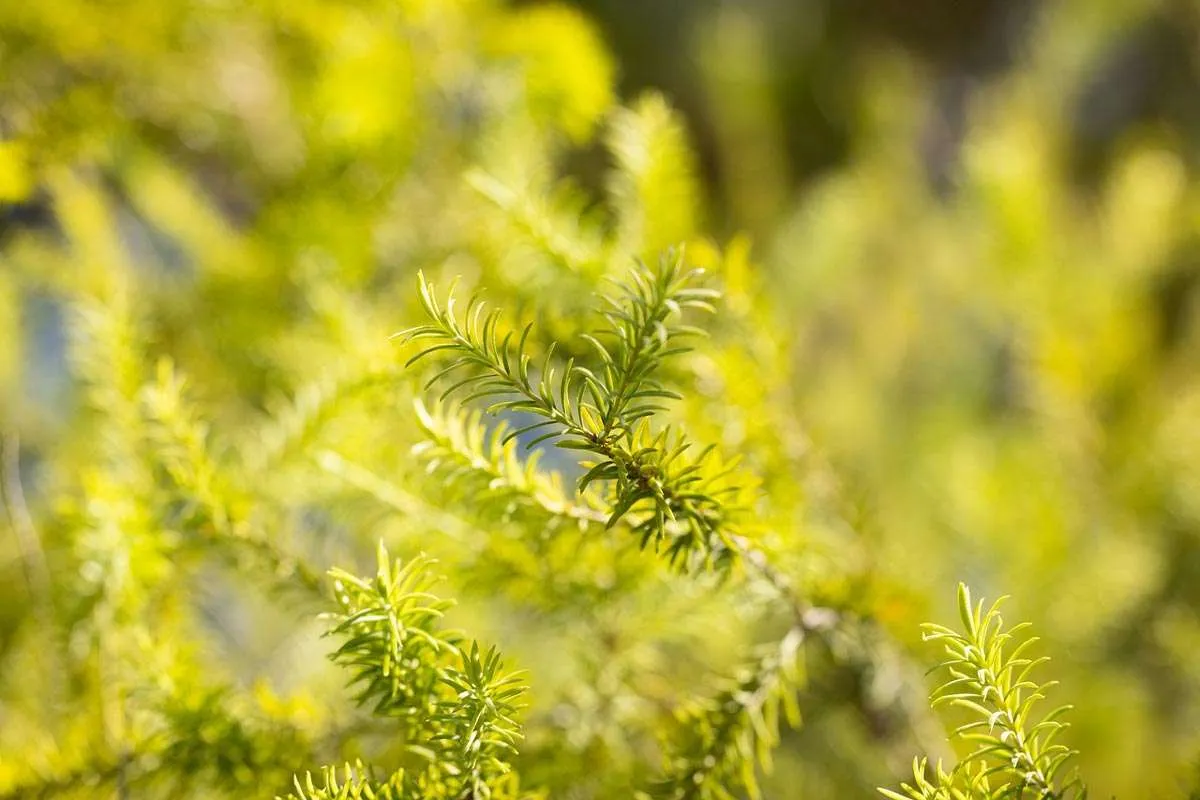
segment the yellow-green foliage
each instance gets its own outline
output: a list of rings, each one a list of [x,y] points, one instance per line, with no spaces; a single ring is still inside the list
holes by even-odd
[[[1070,182],[1066,79],[1140,12],[1136,4],[1066,0],[1045,11],[1018,66],[972,102],[954,195],[933,192],[911,144],[936,80],[912,59],[884,50],[867,59],[850,158],[791,197],[782,183],[770,97],[731,85],[721,54],[754,54],[766,33],[727,9],[699,32],[731,217],[754,227],[757,240],[717,237],[688,125],[667,99],[653,92],[617,99],[617,67],[594,24],[570,6],[477,0],[0,2],[0,420],[4,513],[0,520],[0,797],[875,797],[875,786],[938,784],[927,762],[989,767],[930,713],[922,671],[939,657],[917,639],[921,620],[946,616],[954,583],[1015,595],[1020,617],[1034,621],[1073,725],[1059,734],[1096,797],[1184,797],[1200,745],[1200,583],[1200,371],[1193,266],[1199,196],[1177,143],[1150,130],[1123,142],[1099,192],[1085,198]],[[753,83],[758,60],[737,58],[738,74]],[[429,597],[429,561],[446,580]]]

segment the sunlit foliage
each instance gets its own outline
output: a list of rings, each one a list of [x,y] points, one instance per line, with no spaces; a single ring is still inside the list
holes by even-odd
[[[0,797],[862,797],[909,782],[908,794],[1010,786],[1011,773],[986,773],[1020,728],[992,724],[1011,658],[997,614],[967,605],[962,631],[940,630],[957,696],[1000,749],[980,754],[930,712],[918,623],[950,614],[948,587],[963,579],[987,593],[1010,592],[1043,641],[1072,720],[1045,749],[1004,752],[1049,769],[1068,750],[1097,797],[1181,797],[1195,780],[1199,710],[1200,387],[1193,154],[1162,129],[1144,128],[1113,146],[1110,169],[1080,186],[1066,109],[1091,60],[1146,11],[1135,4],[1048,3],[1014,67],[972,96],[945,180],[933,181],[923,143],[938,76],[904,52],[880,49],[856,62],[863,91],[838,101],[851,125],[845,162],[794,190],[785,180],[777,99],[766,88],[765,24],[724,6],[692,32],[716,139],[701,141],[671,100],[653,91],[619,98],[620,71],[595,24],[566,4],[464,0],[246,1],[0,2],[0,685]]]

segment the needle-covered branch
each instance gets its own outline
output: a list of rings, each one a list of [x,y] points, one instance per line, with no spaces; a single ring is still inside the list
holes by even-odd
[[[715,696],[694,702],[679,714],[679,734],[670,745],[665,760],[663,774],[642,800],[736,800],[738,788],[754,799],[761,797],[757,774],[759,767],[770,769],[772,749],[778,744],[781,714],[793,728],[799,724],[800,714],[795,698],[804,681],[802,647],[807,631],[797,626],[753,662],[742,668]]]
[[[486,398],[488,414],[533,414],[535,420],[507,431],[499,445],[528,435],[527,448],[549,440],[558,447],[582,452],[586,471],[578,482],[581,493],[594,483],[607,487],[606,526],[625,522],[639,537],[642,545],[664,550],[671,562],[682,567],[729,562],[735,550],[730,539],[741,487],[731,480],[734,465],[719,458],[712,447],[698,448],[677,430],[652,425],[653,418],[667,408],[661,402],[678,397],[663,381],[662,368],[667,360],[690,350],[685,341],[704,332],[682,320],[688,310],[712,311],[717,292],[696,285],[702,271],[686,268],[680,251],[665,255],[655,268],[637,265],[613,295],[602,298],[602,326],[583,336],[597,357],[590,367],[573,359],[557,363],[552,343],[535,371],[529,348],[532,323],[519,332],[503,329],[501,311],[488,309],[478,295],[470,300],[460,321],[452,289],[443,304],[428,281],[420,279],[420,295],[430,322],[396,335],[420,347],[407,366],[431,356],[446,358],[424,385],[427,390],[444,383],[439,402],[461,393],[460,404]]]
[[[944,773],[939,764],[932,783],[925,775],[926,764],[914,763],[914,783],[902,785],[903,794],[882,788],[880,793],[894,800],[943,800],[1000,798],[1050,800],[1087,797],[1078,776],[1063,774],[1075,751],[1056,740],[1068,724],[1059,720],[1072,708],[1063,705],[1038,718],[1036,707],[1055,682],[1040,683],[1032,679],[1033,669],[1048,661],[1048,657],[1030,658],[1027,654],[1038,638],[1021,636],[1028,622],[1006,629],[998,610],[1003,597],[986,609],[983,600],[973,605],[968,588],[961,583],[957,594],[962,631],[927,622],[923,639],[943,644],[946,659],[940,666],[949,676],[932,693],[933,706],[951,705],[967,710],[972,719],[954,730],[952,737],[971,746],[971,752],[951,773]]]
[[[374,578],[359,577],[341,570],[331,571],[339,609],[327,634],[343,641],[330,658],[351,672],[359,703],[370,707],[374,715],[395,721],[408,751],[422,766],[376,783],[364,770],[351,770],[343,780],[327,768],[323,787],[313,783],[311,777],[297,781],[295,798],[354,797],[417,797],[446,800],[511,797],[515,787],[510,765],[522,733],[517,717],[525,690],[521,674],[505,672],[496,648],[483,650],[476,641],[468,643],[460,633],[442,627],[441,619],[452,603],[431,594],[430,562],[422,556],[405,563],[392,560],[381,544]]]

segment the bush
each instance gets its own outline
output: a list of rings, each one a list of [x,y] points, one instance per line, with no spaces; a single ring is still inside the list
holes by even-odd
[[[1107,36],[1102,26],[1078,31],[1071,3],[1044,15],[1030,56],[973,106],[952,199],[930,185],[911,146],[929,81],[915,61],[889,52],[868,63],[852,159],[789,201],[759,159],[774,153],[718,82],[724,168],[749,163],[764,186],[729,179],[724,206],[711,196],[687,124],[659,93],[617,100],[614,64],[591,23],[566,5],[507,6],[488,0],[211,3],[0,3],[0,357],[6,523],[0,551],[0,797],[871,797],[1040,797],[1076,797],[1075,762],[1101,796],[1178,796],[1192,781],[1197,690],[1195,407],[1191,183],[1170,141],[1131,138],[1095,195],[1077,193],[1062,146],[1063,65]],[[1013,590],[1055,665],[1041,669],[997,615],[960,589],[961,631],[928,627],[949,661],[933,693],[956,734],[930,712],[922,670],[937,654],[914,639],[920,621],[950,613],[950,588],[961,578],[987,592]],[[1079,710],[1039,715],[1043,671],[1059,677]],[[763,228],[772,202],[788,209],[758,239],[710,234],[740,216]],[[722,46],[749,49],[763,32],[744,19]]]

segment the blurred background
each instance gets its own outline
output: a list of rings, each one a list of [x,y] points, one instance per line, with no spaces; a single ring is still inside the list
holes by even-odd
[[[100,490],[91,471],[122,453],[105,426],[163,354],[185,370],[207,426],[228,431],[228,454],[263,445],[272,459],[329,446],[399,477],[413,436],[408,407],[386,392],[341,415],[344,376],[381,374],[395,360],[385,337],[415,321],[414,272],[464,276],[521,310],[542,306],[550,332],[568,332],[616,255],[686,240],[729,286],[740,322],[715,334],[719,352],[753,351],[755,359],[696,361],[680,379],[699,392],[683,413],[732,451],[766,448],[756,467],[780,517],[807,519],[848,579],[832,588],[878,619],[921,665],[937,657],[917,641],[920,620],[951,621],[957,580],[986,595],[1011,594],[1010,614],[1034,622],[1062,701],[1077,705],[1071,737],[1095,797],[1189,797],[1200,766],[1200,137],[1200,5],[1190,0],[741,0],[591,0],[505,4],[488,0],[114,0],[0,3],[0,421],[20,436],[20,480],[55,569],[67,569],[75,584],[45,590],[90,603],[111,584],[70,567],[100,544],[79,534],[97,492],[119,495],[138,480],[110,470]],[[808,698],[813,723],[784,739],[769,797],[866,797],[905,768],[882,744],[889,728],[849,699],[874,690],[833,680]],[[67,740],[36,707],[35,652],[27,549],[11,519],[0,590],[4,738]],[[351,552],[316,535],[356,519],[367,541],[396,525],[298,468],[245,472],[320,565]],[[621,705],[547,669],[546,719],[570,729],[577,763],[623,764]],[[216,620],[213,648],[233,675],[280,674],[313,629],[242,632],[212,586],[196,591]],[[530,772],[565,797],[604,796],[604,788],[571,788],[565,757],[535,740]],[[290,399],[302,419],[273,445],[258,427]],[[458,586],[479,589],[475,623],[508,630],[483,583]],[[130,330],[88,327],[96,309],[116,309]],[[635,649],[623,669],[658,669],[671,659]],[[537,653],[535,633],[508,633],[513,652]],[[122,362],[122,337],[135,343],[142,366]],[[597,687],[623,681],[595,662]],[[141,608],[111,597],[116,620]],[[313,381],[329,392],[294,400]]]

